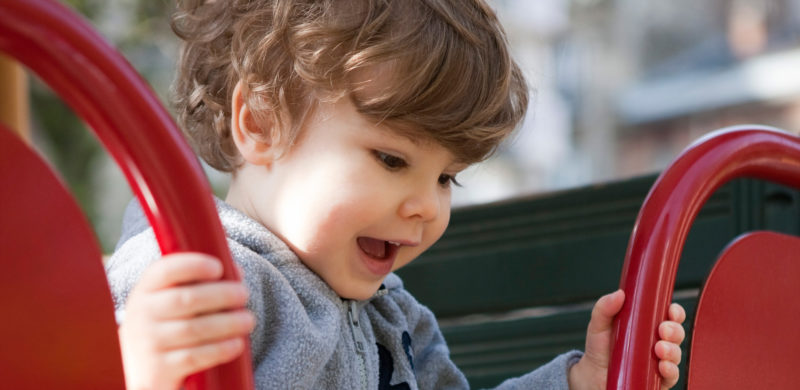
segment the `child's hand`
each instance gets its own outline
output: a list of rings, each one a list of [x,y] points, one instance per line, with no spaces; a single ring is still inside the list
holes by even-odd
[[[222,265],[210,256],[194,253],[183,253],[166,256],[150,265],[143,274],[140,280],[127,299],[125,319],[119,329],[119,333],[127,388],[132,390],[145,389],[178,389],[188,375],[232,360],[243,352],[245,347],[242,337],[250,333],[255,323],[254,316],[244,308],[248,294],[241,282],[219,281],[222,275]]]
[[[594,306],[587,332],[585,353],[581,360],[571,368],[568,378],[570,390],[595,389],[605,389],[611,349],[612,322],[615,315],[621,310],[625,298],[623,290],[619,290],[613,293],[601,297]],[[684,339],[685,332],[681,324],[685,319],[685,311],[680,305],[673,303],[669,308],[669,320],[661,323],[658,330],[660,338],[654,348],[656,356],[661,359],[658,366],[662,379],[662,389],[668,389],[676,384],[679,376],[678,365],[681,359],[681,350],[679,346]]]

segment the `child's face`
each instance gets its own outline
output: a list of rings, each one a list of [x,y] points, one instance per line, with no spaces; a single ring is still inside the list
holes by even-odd
[[[246,165],[237,175],[237,181],[247,180],[247,202],[229,198],[243,204],[235,205],[263,224],[287,243],[303,262],[344,298],[366,299],[378,289],[387,274],[407,264],[432,245],[443,233],[449,221],[451,192],[450,179],[467,166],[455,162],[451,153],[441,146],[431,143],[417,143],[386,128],[374,125],[357,112],[346,97],[335,103],[322,103],[304,128],[296,144],[282,157],[267,166]]]

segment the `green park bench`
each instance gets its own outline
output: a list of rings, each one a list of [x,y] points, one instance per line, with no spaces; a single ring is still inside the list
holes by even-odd
[[[440,241],[418,259],[399,271],[407,289],[437,314],[453,359],[466,374],[473,388],[494,386],[506,378],[529,372],[559,354],[572,349],[583,349],[586,328],[594,300],[618,287],[627,245],[639,209],[656,176],[648,176],[628,180],[462,208],[454,210],[449,227]],[[676,280],[674,299],[687,309],[687,346],[689,341],[693,311],[700,288],[719,252],[736,236],[746,231],[766,229],[798,235],[800,231],[800,193],[792,189],[752,179],[738,179],[720,188],[703,207],[688,236]],[[684,347],[681,380],[676,388],[684,388],[688,350]]]

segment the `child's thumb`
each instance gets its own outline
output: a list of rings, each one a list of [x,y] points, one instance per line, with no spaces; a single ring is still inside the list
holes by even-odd
[[[607,367],[610,353],[611,334],[612,330],[614,317],[621,309],[625,298],[625,294],[621,289],[600,298],[596,303],[593,309],[587,331],[586,346],[585,355],[595,364],[602,367]]]
[[[624,301],[625,295],[621,289],[607,295],[605,295],[598,300],[593,308],[589,325],[588,334],[599,333],[611,330],[613,323],[613,318],[621,309]]]

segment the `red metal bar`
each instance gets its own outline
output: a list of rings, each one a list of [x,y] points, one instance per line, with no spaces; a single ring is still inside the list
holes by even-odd
[[[738,177],[751,177],[769,180],[800,188],[800,139],[777,129],[757,126],[742,126],[722,130],[711,134],[692,145],[665,170],[653,186],[641,209],[631,237],[623,268],[620,287],[625,290],[627,298],[622,310],[615,320],[614,343],[607,384],[607,389],[656,390],[660,384],[656,358],[652,350],[657,340],[657,325],[666,319],[681,251],[690,227],[701,207],[713,192],[724,183]]]
[[[0,50],[15,58],[33,71],[64,99],[91,127],[122,169],[156,233],[163,254],[179,251],[196,251],[211,254],[222,259],[225,279],[238,279],[212,198],[210,188],[194,155],[183,139],[169,115],[135,70],[80,17],[68,8],[52,0],[2,0],[0,4]],[[253,387],[249,350],[235,361],[194,376],[187,381],[187,388],[228,389],[248,389]]]

